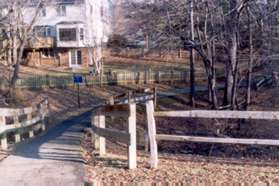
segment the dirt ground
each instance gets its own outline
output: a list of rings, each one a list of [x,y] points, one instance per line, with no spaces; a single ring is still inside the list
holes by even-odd
[[[220,158],[194,155],[160,153],[159,158],[159,165],[158,169],[149,169],[149,154],[139,150],[137,160],[138,168],[134,170],[127,170],[127,157],[125,148],[114,143],[108,142],[108,153],[105,157],[100,157],[93,151],[91,141],[89,136],[84,139],[83,147],[87,150],[83,153],[87,164],[86,166],[87,172],[86,178],[88,182],[113,183],[186,183],[190,184],[197,183],[203,183],[206,185],[216,183],[240,183],[268,183],[279,184],[279,163],[270,161],[267,163],[263,161],[257,162],[251,159]]]

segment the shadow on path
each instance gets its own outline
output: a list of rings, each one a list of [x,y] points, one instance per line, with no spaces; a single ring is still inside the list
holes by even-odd
[[[84,168],[83,159],[81,153],[81,141],[84,128],[90,126],[90,120],[91,110],[78,116],[72,117],[52,128],[45,134],[41,136],[37,136],[36,138],[21,143],[16,146],[15,152],[0,163],[0,185],[41,185],[42,183],[48,185],[84,185]]]
[[[90,120],[91,110],[78,116],[72,117],[64,121],[56,126],[52,128],[45,134],[34,139],[30,141],[21,143],[22,144],[17,145],[16,150],[14,154],[16,156],[20,156],[28,158],[37,159],[42,159],[61,160],[79,162],[83,162],[80,153],[80,146],[82,134],[84,127],[88,127]]]

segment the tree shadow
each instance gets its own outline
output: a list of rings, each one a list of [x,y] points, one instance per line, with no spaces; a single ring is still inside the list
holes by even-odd
[[[90,126],[90,121],[91,111],[88,111],[78,116],[73,116],[52,128],[43,135],[37,137],[33,139],[17,144],[15,149],[16,149],[13,155],[32,159],[42,159],[51,160],[66,161],[84,163],[81,153],[81,146],[80,148],[82,137],[83,129]]]

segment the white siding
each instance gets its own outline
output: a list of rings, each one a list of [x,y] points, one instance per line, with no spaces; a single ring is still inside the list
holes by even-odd
[[[95,47],[103,42],[107,41],[110,30],[109,21],[105,20],[101,15],[101,7],[103,7],[105,13],[109,12],[109,0],[85,0],[85,4],[66,4],[66,16],[58,16],[55,5],[50,5],[45,7],[46,11],[46,16],[39,16],[34,26],[52,26],[52,32],[51,30],[52,36],[57,37],[57,47]],[[58,36],[57,30],[62,27],[64,28],[68,27],[69,28],[76,27],[77,29],[84,28],[84,41],[70,42],[60,42]],[[24,14],[26,22],[30,22],[35,12],[34,8],[31,7],[26,9]],[[91,6],[93,11],[91,13]]]

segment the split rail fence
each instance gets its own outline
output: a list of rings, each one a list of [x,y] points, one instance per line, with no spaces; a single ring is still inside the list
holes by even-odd
[[[157,168],[158,164],[158,154],[157,141],[169,141],[192,142],[210,143],[233,144],[262,145],[279,146],[279,140],[269,139],[253,139],[231,138],[210,137],[194,136],[173,135],[163,134],[157,134],[156,129],[156,122],[155,118],[160,117],[171,117],[194,118],[219,119],[246,119],[269,120],[279,120],[279,112],[275,111],[221,111],[199,110],[175,111],[170,111],[154,112],[154,105],[152,100],[148,100],[146,103],[146,108],[148,124],[148,131],[150,143],[150,163],[152,168]]]
[[[137,154],[137,145],[136,122],[136,103],[144,103],[150,99],[154,100],[156,89],[152,91],[149,89],[143,89],[136,91],[127,93],[111,97],[108,104],[109,105],[101,106],[92,112],[91,128],[86,131],[91,133],[92,139],[93,144],[95,149],[101,157],[106,154],[106,138],[115,141],[128,145],[128,168],[133,169],[137,167],[137,160],[136,162]],[[110,117],[115,118],[119,117],[127,119],[128,128],[128,132],[112,129],[106,128],[106,117]]]
[[[39,130],[44,131],[46,130],[46,120],[49,110],[48,99],[46,98],[41,102],[37,105],[30,107],[19,109],[1,108],[0,111],[0,130],[1,146],[2,150],[8,150],[9,146],[10,143],[15,142],[13,143],[18,143],[22,140],[22,136],[24,133],[28,133],[28,137],[31,138],[34,136],[34,132]]]
[[[133,104],[108,105],[100,108],[95,111],[92,116],[92,123],[91,121],[92,129],[92,140],[95,148],[99,153],[100,157],[106,154],[106,138],[113,139],[114,141],[121,142],[128,145],[128,165],[129,169],[133,169],[137,167],[136,158],[136,120],[136,104],[132,103]],[[128,132],[116,130],[117,129],[110,129],[106,128],[106,124],[105,123],[106,117],[120,117],[128,119]]]
[[[279,140],[271,139],[255,139],[233,138],[210,137],[200,136],[194,136],[162,134],[157,134],[156,127],[156,118],[161,117],[201,118],[212,119],[246,119],[269,120],[279,120],[279,112],[275,111],[237,111],[197,110],[175,111],[155,111],[156,93],[156,89],[144,89],[119,95],[111,98],[108,105],[99,108],[93,112],[92,119],[92,127],[91,132],[95,148],[101,156],[106,154],[105,140],[108,138],[128,145],[128,167],[132,169],[136,168],[137,164],[136,160],[137,156],[136,154],[137,148],[136,121],[136,104],[144,104],[146,108],[147,124],[147,134],[145,144],[147,151],[149,146],[150,153],[150,164],[151,168],[158,168],[158,152],[157,141],[172,141],[189,142],[210,143],[233,144],[262,145],[279,146]],[[121,117],[128,118],[128,132],[119,131],[114,129],[107,129],[105,126],[105,117]]]

